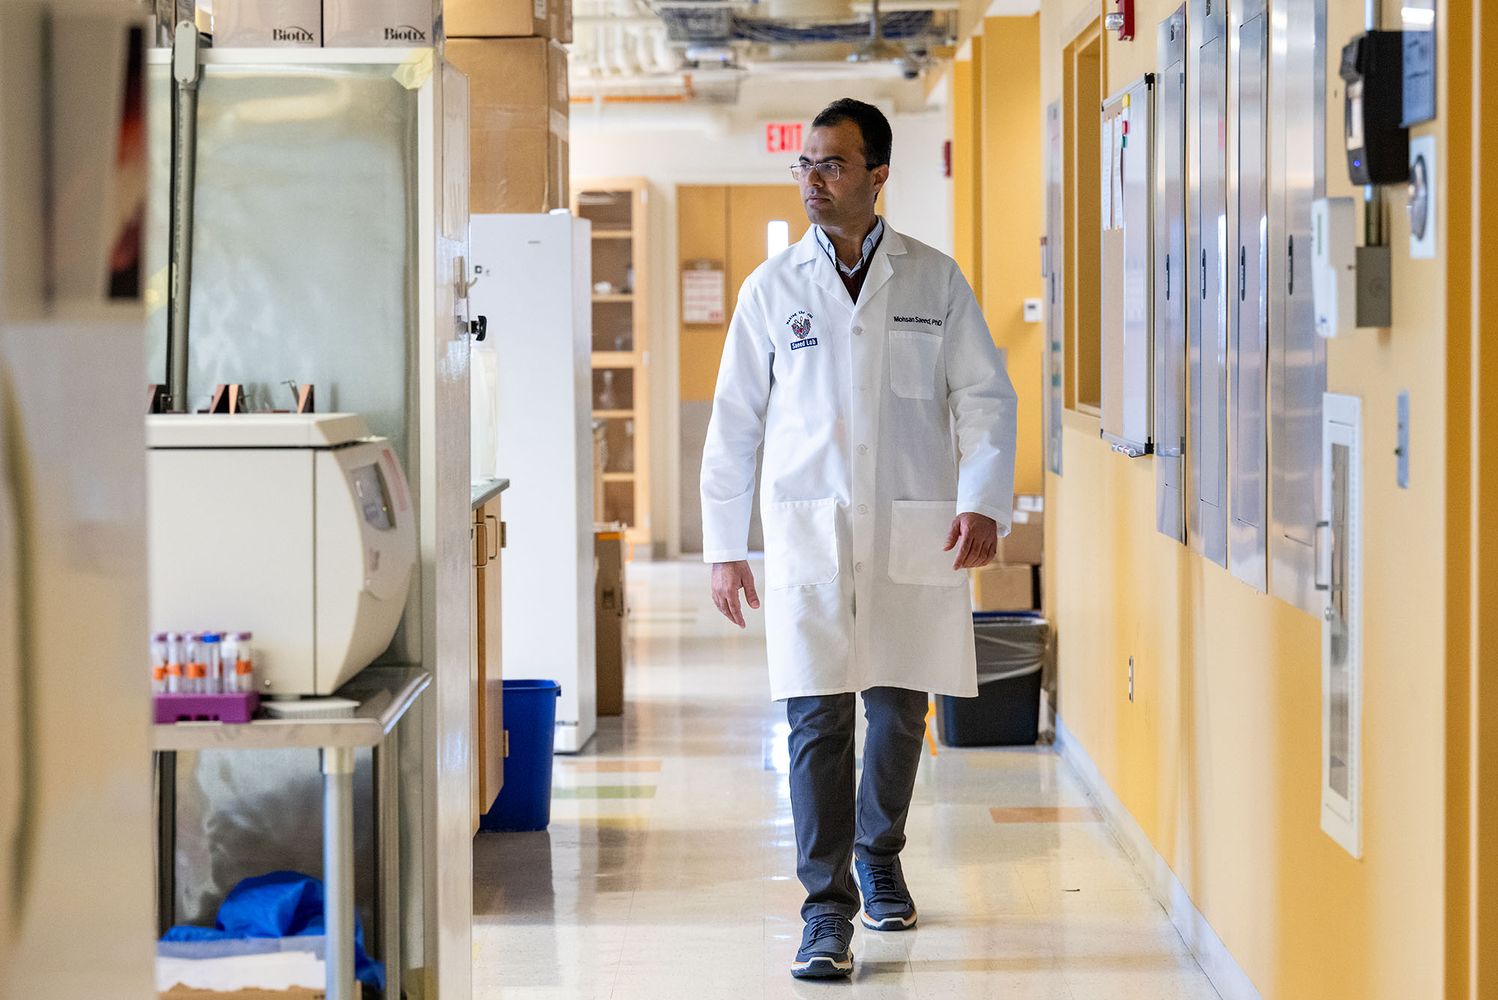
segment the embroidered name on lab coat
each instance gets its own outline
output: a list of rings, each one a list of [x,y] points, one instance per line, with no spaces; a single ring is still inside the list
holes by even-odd
[[[806,339],[791,342],[790,349],[794,351],[806,347],[810,347],[817,346],[818,342],[817,338],[808,338]]]
[[[894,323],[916,324],[933,325],[940,328],[943,324],[943,320],[938,319],[913,316],[902,316],[896,315],[892,317]]]

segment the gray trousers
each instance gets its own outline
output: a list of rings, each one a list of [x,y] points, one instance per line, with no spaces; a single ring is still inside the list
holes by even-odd
[[[851,870],[854,857],[875,865],[893,863],[906,843],[904,830],[923,744],[928,697],[926,693],[880,686],[862,692],[867,725],[862,778],[855,789],[855,749],[856,697],[853,693],[787,698],[790,759],[790,793],[798,850],[797,873],[808,895],[800,913],[805,920],[832,913],[854,920],[860,909],[860,896]]]

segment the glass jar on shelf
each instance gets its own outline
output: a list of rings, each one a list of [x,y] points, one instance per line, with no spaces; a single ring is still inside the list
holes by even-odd
[[[634,471],[634,419],[625,419],[623,423],[623,441],[618,458],[616,471],[627,473]]]

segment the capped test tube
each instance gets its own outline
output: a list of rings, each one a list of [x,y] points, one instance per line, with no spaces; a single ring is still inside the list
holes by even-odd
[[[187,693],[198,694],[207,693],[206,676],[206,665],[203,660],[201,633],[186,633],[184,639],[186,667],[185,689]]]
[[[166,689],[168,693],[180,693],[184,691],[184,671],[185,653],[183,635],[170,631],[166,636]]]
[[[252,646],[253,633],[245,631],[233,634],[232,638],[234,654],[233,667],[233,691],[248,692],[254,690]],[[225,664],[226,676],[230,669],[228,656],[228,643],[226,639]]]
[[[151,642],[151,681],[153,694],[165,693],[167,689],[167,665],[169,657],[168,633],[154,633]]]
[[[204,669],[203,681],[201,689],[201,693],[221,693],[225,690],[221,651],[222,634],[213,632],[205,632],[199,638],[199,659]]]

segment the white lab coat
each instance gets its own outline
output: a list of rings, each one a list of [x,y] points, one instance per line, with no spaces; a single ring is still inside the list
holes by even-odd
[[[745,560],[755,484],[756,453],[763,444],[762,503],[766,579],[760,582],[773,699],[891,686],[956,696],[978,694],[967,571],[953,571],[954,552],[942,551],[952,520],[960,511],[985,514],[1007,535],[1012,507],[1016,396],[969,285],[951,258],[887,227],[855,306],[811,228],[799,242],[762,264],[743,284],[727,337],[703,459],[701,479],[705,562]]]

